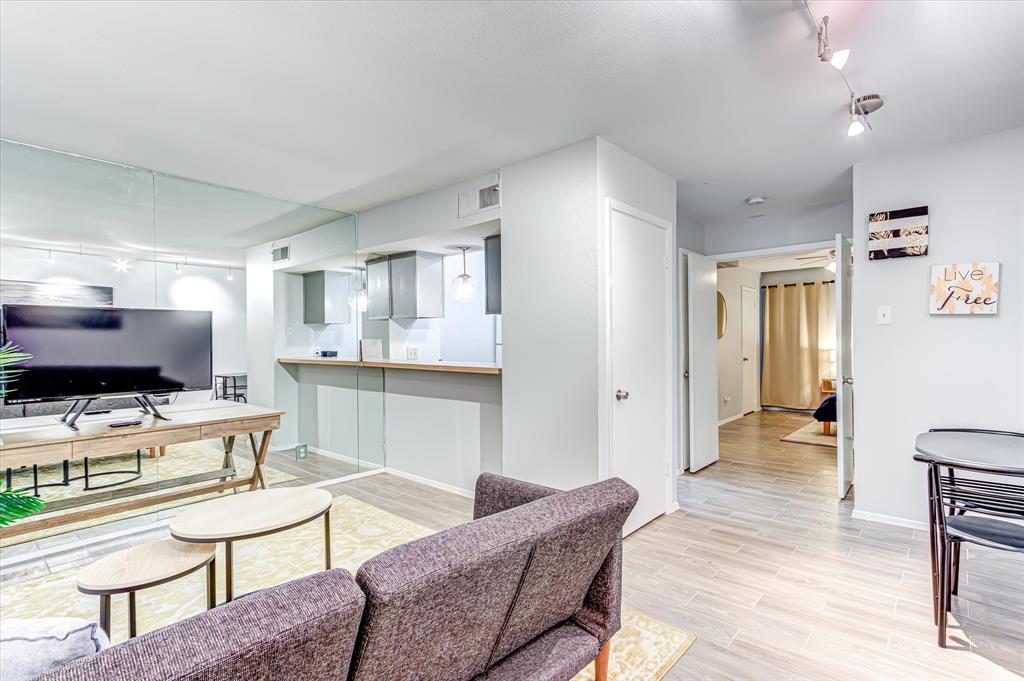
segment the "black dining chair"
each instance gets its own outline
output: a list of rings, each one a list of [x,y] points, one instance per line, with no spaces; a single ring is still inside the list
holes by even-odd
[[[966,542],[1001,550],[1024,553],[1024,526],[1005,520],[1024,518],[1024,485],[990,479],[1001,477],[1023,478],[1018,472],[1002,471],[976,464],[947,462],[942,464],[929,464],[930,517],[936,537],[937,555],[933,556],[938,577],[939,600],[936,615],[939,645],[945,648],[947,637],[947,614],[951,608],[952,595],[958,594],[961,545]],[[957,475],[957,470],[986,473],[987,479],[969,478]],[[1003,432],[999,434],[1024,437],[1024,434]],[[946,432],[963,432],[967,429],[949,430]],[[994,432],[973,430],[969,432]],[[942,467],[948,471],[943,476]]]

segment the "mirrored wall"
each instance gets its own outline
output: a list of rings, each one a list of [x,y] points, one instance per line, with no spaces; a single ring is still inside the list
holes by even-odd
[[[165,316],[146,323],[149,341],[133,347],[151,363],[209,364],[208,380],[187,388],[149,391],[155,407],[172,421],[217,404],[260,406],[284,412],[280,428],[274,432],[263,470],[268,487],[319,483],[383,465],[383,379],[379,369],[361,368],[319,376],[322,367],[280,364],[276,358],[310,355],[313,347],[335,348],[341,357],[355,357],[360,335],[359,291],[363,278],[355,257],[356,219],[354,215],[3,140],[0,144],[0,303],[15,307],[86,308],[92,320],[120,309],[207,313],[210,331],[208,347],[196,349],[176,340],[181,324]],[[25,428],[43,426],[60,442],[73,435],[58,419],[86,391],[104,392],[77,379],[43,389],[37,379],[56,363],[96,369],[79,373],[108,385],[132,354],[108,340],[91,347],[87,339],[55,349],[41,346],[19,348],[34,356],[16,368],[25,373],[3,384],[6,394],[0,417],[2,487],[42,500],[46,508],[6,529],[0,542],[6,553],[33,549],[51,536],[103,534],[149,521],[157,514],[212,497],[206,494],[174,499],[175,493],[215,482],[249,479],[260,437],[216,437],[86,457],[18,457],[9,446]],[[320,319],[307,313],[312,270],[275,263],[265,292],[248,280],[250,262],[257,256],[269,259],[276,243],[313,230],[323,230],[319,252],[334,254],[322,283]],[[76,424],[89,433],[116,420],[147,419],[131,396],[106,395],[86,405]],[[250,310],[262,311],[267,296],[272,319],[250,324]],[[250,367],[254,340],[274,349]],[[168,501],[137,508],[126,501],[160,496]],[[16,529],[35,520],[29,532]]]

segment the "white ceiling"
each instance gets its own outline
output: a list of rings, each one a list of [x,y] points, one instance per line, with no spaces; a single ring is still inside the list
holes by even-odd
[[[740,260],[735,262],[741,267],[763,273],[801,269],[823,268],[831,259],[831,249],[820,249],[820,250],[782,255]]]
[[[847,93],[834,69],[817,62],[814,28],[800,2],[480,2],[69,2],[6,2],[0,3],[0,136],[332,208],[360,210],[477,175],[588,136],[602,135],[679,179],[680,209],[705,224],[748,215],[743,197],[758,192],[770,198],[757,212],[788,211],[850,198],[850,165],[871,156],[916,149],[1024,124],[1024,2],[811,2],[817,15],[830,14],[833,45],[854,50],[846,70],[854,88],[886,97],[872,133],[846,138]]]

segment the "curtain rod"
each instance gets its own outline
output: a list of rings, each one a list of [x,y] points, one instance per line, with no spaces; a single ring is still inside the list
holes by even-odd
[[[779,287],[794,287],[803,284],[814,284],[818,283],[825,284],[834,284],[836,280],[827,280],[829,281],[815,282],[805,282],[785,284],[761,285],[761,289],[765,289]]]

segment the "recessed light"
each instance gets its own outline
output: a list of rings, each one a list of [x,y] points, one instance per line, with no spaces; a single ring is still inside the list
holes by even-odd
[[[748,196],[745,200],[746,205],[755,206],[765,203],[766,197],[762,195],[754,195]]]

